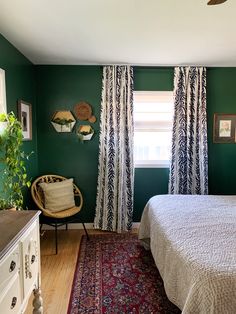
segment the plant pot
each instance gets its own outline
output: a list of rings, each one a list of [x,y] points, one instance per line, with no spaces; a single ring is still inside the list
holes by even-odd
[[[86,135],[81,135],[82,137],[83,142],[84,141],[91,140],[92,136],[93,136],[94,132],[93,133]]]
[[[64,124],[64,125],[56,123],[51,121],[51,123],[56,131],[59,132],[72,132],[72,130],[76,122],[77,121],[74,121],[68,124]]]
[[[91,140],[92,136],[93,136],[94,132],[93,128],[89,125],[81,125],[77,131],[77,134],[79,138],[82,142],[85,141]]]

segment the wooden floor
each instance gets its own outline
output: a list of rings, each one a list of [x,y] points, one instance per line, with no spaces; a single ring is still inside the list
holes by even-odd
[[[44,314],[66,314],[67,312],[68,305],[71,289],[80,243],[81,238],[85,231],[82,230],[60,230],[58,233],[58,254],[55,256],[54,231],[49,231],[47,230],[41,238],[41,276],[42,282],[41,286],[43,301]],[[32,314],[32,301],[33,297],[30,298],[25,314]],[[101,233],[100,231],[88,230],[89,234]],[[137,229],[132,231],[136,234]]]
[[[79,249],[81,238],[85,231],[81,230],[60,230],[58,233],[58,254],[55,256],[54,236],[54,232],[47,230],[41,238],[41,276],[42,282],[41,286],[43,301],[44,314],[66,314],[70,295],[72,282]],[[32,298],[31,298],[25,313],[29,314],[32,313]]]

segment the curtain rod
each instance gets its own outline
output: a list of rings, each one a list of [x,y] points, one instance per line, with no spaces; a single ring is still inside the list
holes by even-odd
[[[129,66],[135,68],[142,68],[157,69],[172,69],[176,66],[156,66],[152,65],[154,66],[146,65],[139,65],[123,64],[106,64],[102,65],[98,65],[103,68],[105,66]]]
[[[172,69],[176,67],[203,67],[207,68],[210,66],[202,65],[162,65],[164,66],[158,65],[145,65],[127,64],[99,64],[97,65],[102,67],[107,66],[129,66],[134,67],[147,68],[151,69],[152,68],[161,69],[165,68],[166,69]]]

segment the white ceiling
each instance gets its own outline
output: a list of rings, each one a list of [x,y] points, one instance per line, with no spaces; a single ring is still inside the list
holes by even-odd
[[[35,64],[120,64],[165,66],[178,65],[231,66],[236,66],[236,0],[229,0],[223,4],[214,6],[207,6],[207,0],[57,0],[0,0],[0,32],[29,59]]]

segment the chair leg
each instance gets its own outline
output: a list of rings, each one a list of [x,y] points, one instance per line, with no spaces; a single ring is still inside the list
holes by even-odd
[[[89,240],[89,235],[88,234],[85,226],[84,223],[82,223],[84,230],[86,234],[87,240]]]
[[[57,232],[57,221],[55,224],[55,244],[56,254],[57,256],[58,249],[58,245]]]
[[[45,230],[42,231],[43,223],[41,223],[40,226],[39,233],[40,231],[40,236],[43,236],[45,232]]]
[[[66,222],[66,230],[68,230],[68,224]]]

